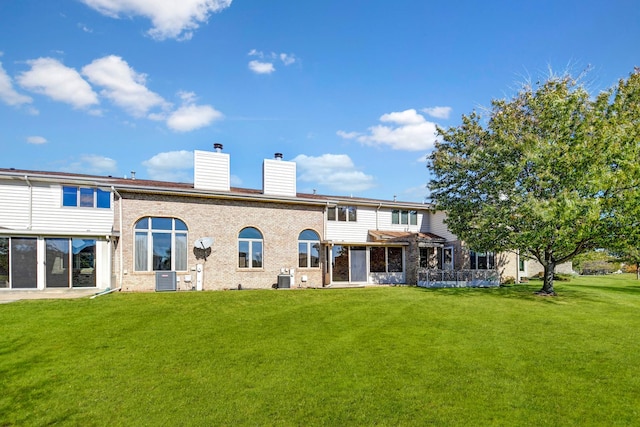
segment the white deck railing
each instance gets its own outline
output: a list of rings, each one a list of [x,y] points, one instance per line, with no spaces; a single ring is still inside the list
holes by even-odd
[[[424,269],[418,269],[418,286],[429,288],[456,287],[494,287],[500,285],[500,277],[497,270],[446,270]]]

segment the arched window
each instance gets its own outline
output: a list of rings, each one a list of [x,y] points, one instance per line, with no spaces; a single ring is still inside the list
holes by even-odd
[[[182,271],[187,271],[187,235],[188,229],[185,223],[180,219],[167,217],[143,217],[135,223],[135,271],[161,271],[165,270]]]
[[[248,227],[241,230],[239,234],[238,243],[239,268],[263,268],[263,237],[260,231],[252,227]]]
[[[298,245],[299,261],[298,268],[318,268],[320,265],[320,240],[319,236],[315,231],[307,229],[301,232],[298,239]]]

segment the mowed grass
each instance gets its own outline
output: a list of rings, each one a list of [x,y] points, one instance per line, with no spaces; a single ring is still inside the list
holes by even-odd
[[[25,301],[0,305],[0,426],[59,425],[108,426],[267,425],[640,425],[640,283],[628,275],[574,279],[568,283],[555,283],[559,297],[536,297],[539,282],[496,289],[453,289],[431,290],[408,287],[392,287],[334,290],[285,290],[127,294],[111,294],[94,299]]]

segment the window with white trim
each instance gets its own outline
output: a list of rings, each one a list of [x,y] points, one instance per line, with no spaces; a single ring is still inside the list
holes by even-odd
[[[357,206],[336,206],[334,207],[329,207],[327,211],[327,219],[330,221],[353,222],[357,222]]]
[[[238,267],[244,269],[263,268],[263,237],[261,232],[255,228],[251,227],[246,227],[240,231],[238,239]]]
[[[413,210],[392,210],[392,224],[415,225],[417,225],[417,211]]]
[[[401,247],[383,247],[375,246],[370,248],[370,272],[375,273],[383,273],[402,272],[404,271],[403,262],[403,252]]]
[[[187,239],[188,229],[185,223],[180,219],[168,217],[143,217],[135,223],[135,242],[134,255],[135,271],[187,271]]]
[[[420,268],[437,269],[442,269],[443,255],[443,248],[439,247],[419,247],[419,258]]]
[[[70,186],[62,186],[62,206],[67,207],[107,208],[108,210],[111,206],[111,193],[98,188]]]
[[[308,229],[301,232],[298,239],[298,249],[299,261],[298,268],[318,268],[320,265],[320,239],[318,234],[312,230]]]
[[[470,269],[475,270],[480,270],[495,269],[495,256],[493,252],[480,252],[470,251]]]

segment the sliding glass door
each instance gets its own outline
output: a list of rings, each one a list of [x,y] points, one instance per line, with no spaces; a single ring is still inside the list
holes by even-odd
[[[11,238],[10,253],[11,251],[11,287],[21,289],[37,289],[37,238]]]
[[[9,260],[9,238],[5,237],[0,237],[0,288],[8,288],[9,286],[10,275]]]
[[[69,288],[71,275],[69,266],[70,248],[69,239],[59,238],[50,238],[45,239],[46,245],[46,287],[50,288],[54,287]]]

